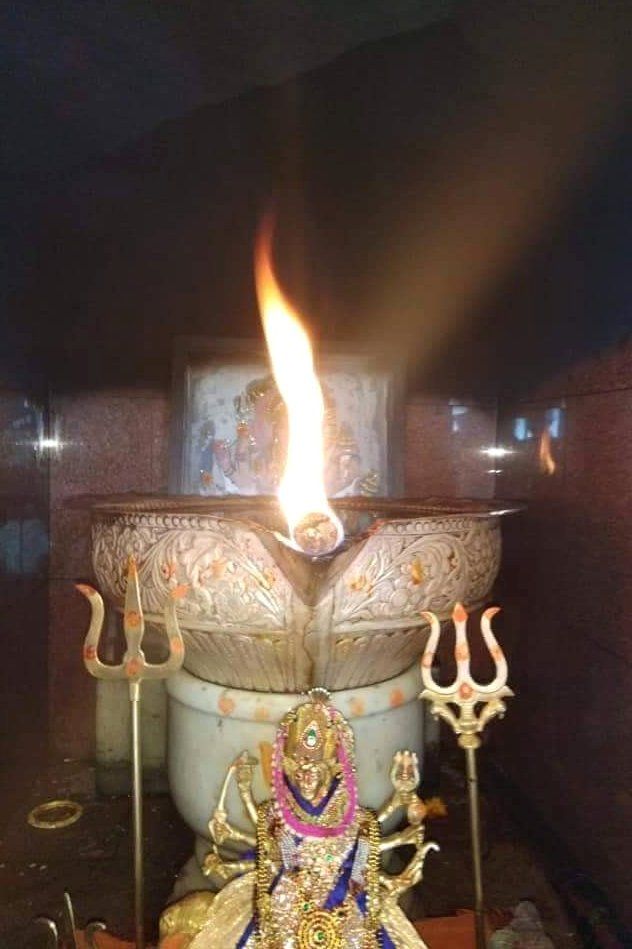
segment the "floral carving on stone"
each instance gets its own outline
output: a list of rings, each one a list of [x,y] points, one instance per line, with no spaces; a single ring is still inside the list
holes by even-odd
[[[279,541],[268,533],[263,544],[261,530],[250,521],[188,511],[170,513],[130,508],[95,513],[93,532],[93,564],[101,590],[120,608],[124,597],[126,564],[132,554],[138,563],[143,607],[148,619],[159,624],[167,595],[178,588],[178,614],[186,644],[186,668],[202,678],[234,687],[270,691],[297,691],[318,683],[329,688],[356,687],[397,675],[412,662],[422,646],[424,609],[447,616],[457,600],[472,606],[482,601],[491,589],[500,563],[500,532],[498,518],[455,513],[377,522],[372,530],[358,538],[357,547],[343,553],[339,567],[312,573],[313,585],[292,586],[291,562]]]
[[[138,560],[144,607],[148,613],[160,613],[169,591],[178,586],[187,588],[179,602],[178,612],[183,622],[190,617],[212,624],[266,629],[285,627],[292,593],[290,585],[252,531],[230,522],[204,524],[204,528],[163,526],[157,517],[156,523],[144,524],[96,523],[93,532],[93,557],[95,572],[101,584],[120,600],[124,591],[124,567],[130,555]]]
[[[375,621],[418,617],[421,611],[430,609],[439,613],[448,612],[456,601],[477,602],[488,592],[498,571],[500,556],[500,534],[498,528],[479,524],[465,530],[431,533],[425,535],[389,532],[379,532],[370,537],[347,572],[338,582],[335,589],[334,624],[338,626]]]

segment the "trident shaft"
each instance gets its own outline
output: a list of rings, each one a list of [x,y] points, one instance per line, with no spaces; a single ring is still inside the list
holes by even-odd
[[[126,649],[121,664],[105,664],[98,658],[98,647],[103,627],[105,612],[102,598],[94,588],[81,584],[76,587],[89,601],[91,609],[91,623],[84,643],[83,656],[86,669],[95,677],[108,680],[123,679],[128,680],[131,709],[132,741],[132,786],[133,808],[135,898],[134,907],[136,948],[145,949],[144,916],[144,883],[142,815],[142,757],[140,723],[141,682],[147,679],[164,679],[180,669],[184,658],[184,646],[176,615],[176,600],[186,593],[186,587],[176,587],[166,601],[164,617],[169,641],[169,657],[165,662],[157,664],[147,662],[142,647],[145,626],[141,604],[138,572],[135,560],[130,558],[124,607],[124,630]]]
[[[487,686],[476,682],[470,673],[470,654],[466,631],[468,615],[461,603],[457,603],[451,616],[456,630],[455,655],[457,670],[455,679],[450,686],[441,686],[434,681],[432,669],[441,630],[440,621],[435,614],[426,611],[421,615],[430,623],[431,633],[421,661],[421,670],[424,689],[419,697],[430,702],[432,716],[442,718],[450,725],[465,753],[469,797],[475,905],[476,941],[477,949],[485,949],[486,944],[481,855],[480,812],[476,752],[481,743],[480,735],[488,722],[497,716],[502,717],[506,710],[504,699],[514,694],[506,685],[508,672],[506,659],[491,629],[491,620],[500,608],[487,608],[481,619],[481,633],[495,665],[495,677]]]

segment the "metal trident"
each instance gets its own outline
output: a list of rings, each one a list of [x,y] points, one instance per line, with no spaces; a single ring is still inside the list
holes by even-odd
[[[492,682],[486,685],[478,683],[472,678],[470,671],[470,653],[466,632],[468,615],[463,606],[458,602],[453,609],[452,618],[456,630],[455,655],[457,671],[453,684],[441,687],[434,680],[432,668],[441,630],[440,621],[432,612],[425,612],[421,615],[430,623],[431,633],[421,661],[422,682],[425,688],[419,697],[431,701],[431,714],[445,719],[459,738],[459,746],[478,748],[481,742],[479,736],[489,721],[496,716],[502,717],[507,709],[503,698],[514,696],[512,690],[507,687],[508,666],[504,654],[491,629],[491,620],[501,609],[497,607],[488,608],[483,614],[481,620],[481,630],[483,638],[494,661],[496,674]],[[458,715],[452,710],[451,705],[456,706]],[[477,713],[476,708],[481,705],[481,710]]]
[[[73,949],[79,949],[73,904],[69,893],[65,890],[62,923],[65,931],[60,941],[57,923],[49,917],[37,917],[33,922],[46,928],[48,935],[48,946],[52,949],[61,949],[65,946],[69,946]],[[84,931],[86,949],[98,949],[95,939],[95,933],[107,931],[104,923],[100,921],[92,921],[87,924]]]
[[[164,679],[181,668],[184,657],[184,645],[176,615],[176,601],[186,593],[187,586],[176,587],[166,601],[164,619],[169,641],[169,658],[163,663],[155,664],[147,662],[142,645],[145,628],[141,602],[137,565],[134,558],[130,558],[124,607],[124,631],[126,647],[122,662],[116,665],[105,664],[98,658],[98,647],[105,615],[103,599],[95,589],[81,583],[76,587],[89,601],[91,609],[91,623],[84,642],[83,657],[86,668],[95,677],[109,680],[124,679],[128,680],[132,717],[133,814],[134,836],[135,920],[135,939],[137,949],[145,949],[144,921],[144,895],[142,816],[142,767],[140,721],[140,708],[141,682],[145,679]]]
[[[426,611],[421,614],[430,624],[431,630],[426,648],[421,660],[421,672],[424,688],[419,697],[431,703],[431,713],[447,722],[458,737],[458,744],[465,750],[469,796],[473,870],[475,895],[476,949],[485,949],[485,925],[481,857],[480,816],[476,752],[481,743],[480,735],[489,721],[497,716],[502,717],[506,710],[504,699],[514,694],[507,685],[508,667],[504,654],[491,629],[491,620],[499,611],[498,607],[489,608],[483,614],[481,620],[481,633],[495,665],[495,678],[487,685],[477,683],[470,674],[470,652],[466,632],[468,615],[461,603],[456,603],[452,615],[456,633],[455,656],[457,671],[453,683],[447,687],[437,684],[431,672],[441,631],[440,621],[435,614]]]

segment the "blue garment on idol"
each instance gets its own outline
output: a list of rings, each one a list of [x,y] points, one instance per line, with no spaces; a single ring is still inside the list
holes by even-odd
[[[357,840],[345,858],[335,885],[323,904],[323,909],[330,911],[341,905],[346,898],[351,880],[351,874],[358,845]],[[286,777],[286,784],[300,807],[312,816],[317,816],[323,812],[338,787],[339,779],[335,779],[326,796],[319,805],[315,805],[305,800]],[[255,932],[257,923],[254,915],[236,945],[236,949],[244,949],[248,941]],[[395,949],[395,945],[389,936],[385,928],[381,927],[378,934],[380,949]],[[366,915],[367,909],[367,895],[365,890],[356,896],[356,903],[362,915]],[[274,891],[285,872],[281,866],[270,887],[270,894]],[[303,838],[294,837],[298,846]]]

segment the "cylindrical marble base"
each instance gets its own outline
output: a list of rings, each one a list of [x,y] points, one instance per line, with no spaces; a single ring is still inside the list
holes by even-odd
[[[227,688],[200,679],[183,670],[167,680],[168,700],[168,769],[171,794],[180,814],[197,835],[196,854],[201,860],[208,850],[208,821],[216,805],[225,775],[231,763],[242,751],[249,750],[262,764],[255,772],[254,793],[258,801],[270,796],[269,773],[271,751],[277,724],[288,710],[306,697],[297,694],[265,693]],[[397,750],[406,748],[417,752],[422,766],[423,740],[423,710],[417,699],[421,686],[419,667],[417,663],[393,679],[370,686],[332,693],[332,702],[348,720],[354,730],[360,802],[365,806],[379,807],[392,791],[389,777],[392,756]],[[234,783],[227,798],[228,819],[245,830],[252,830],[245,818]]]

